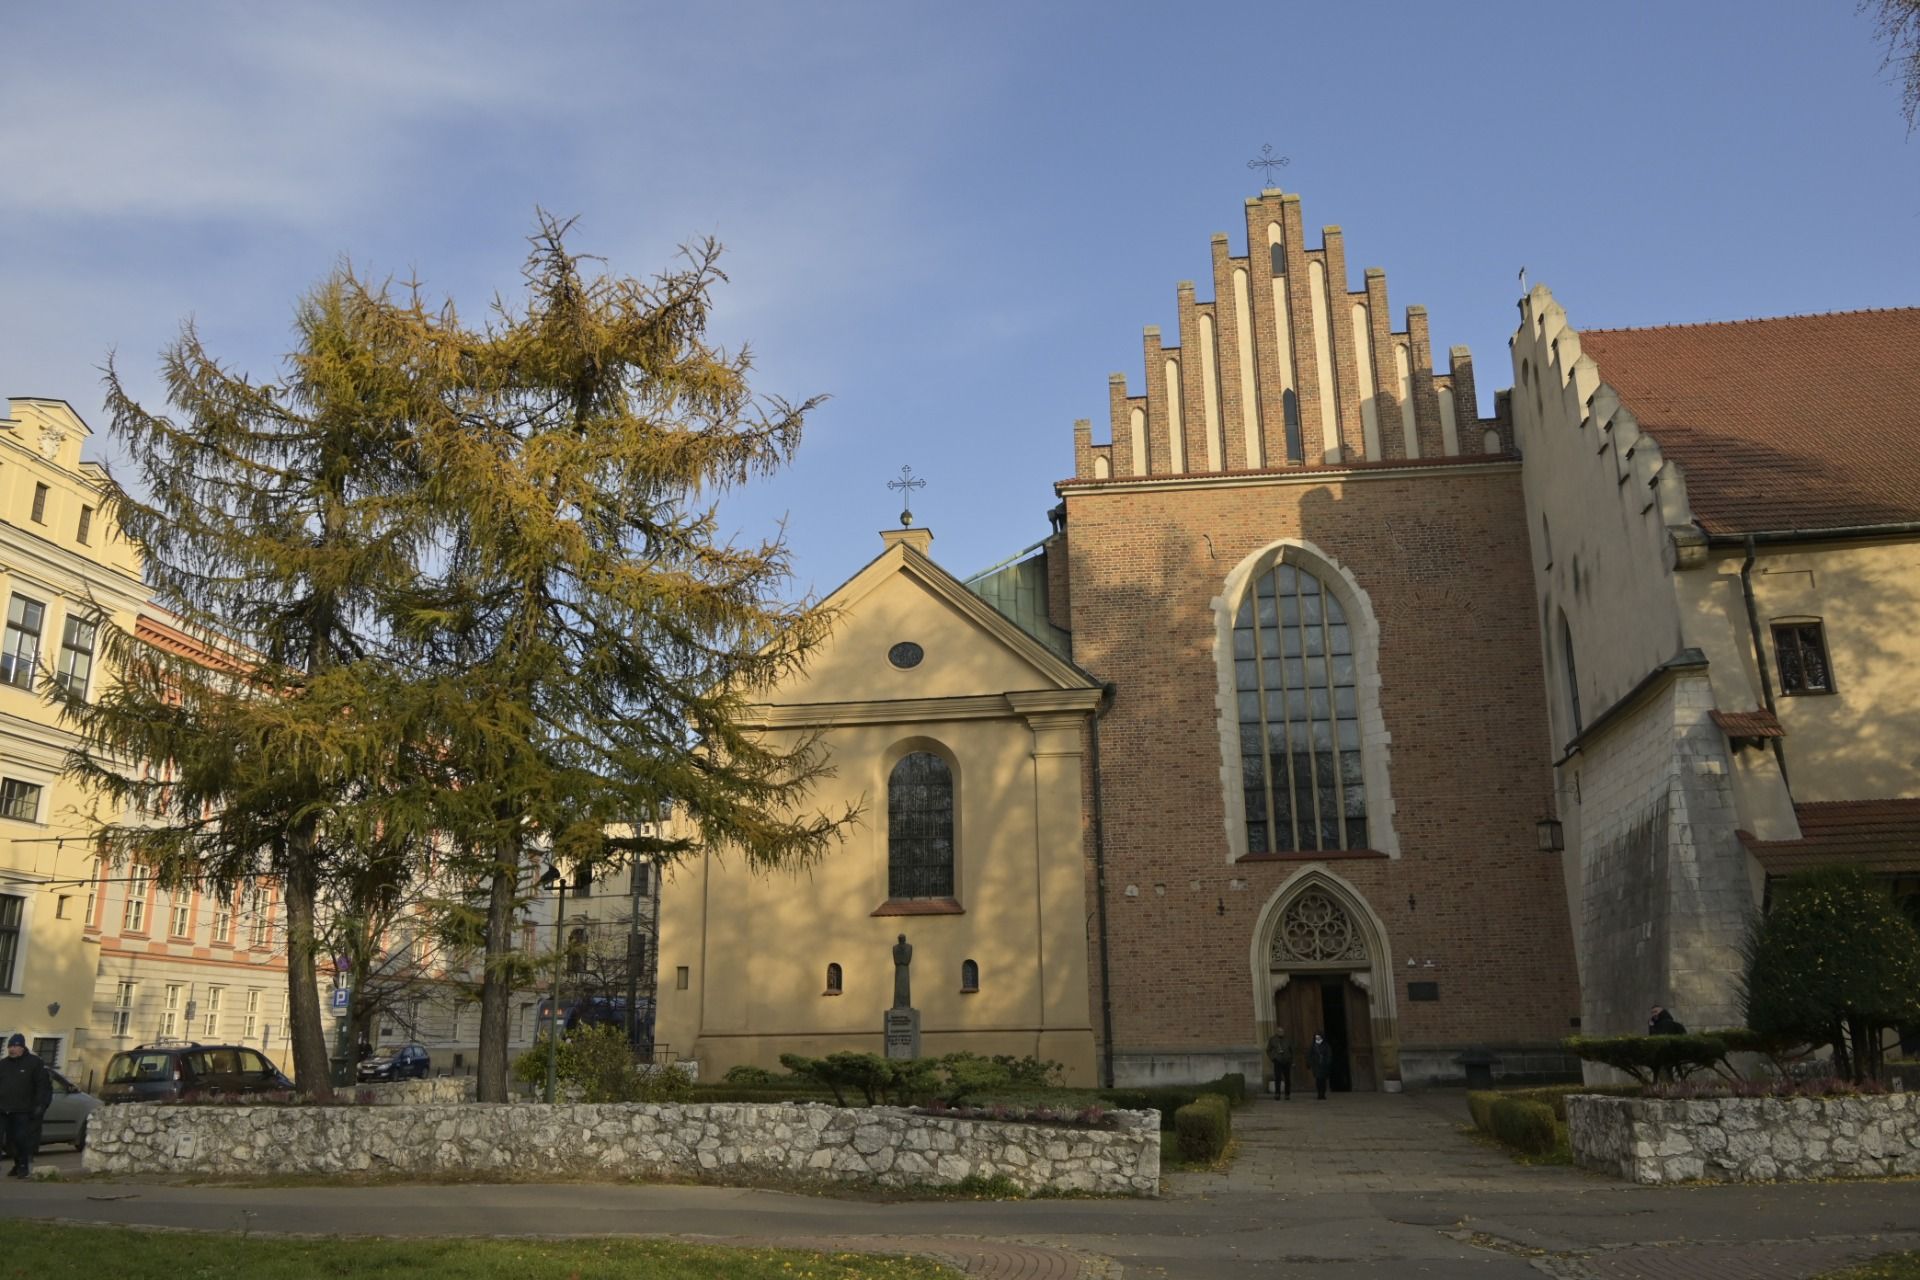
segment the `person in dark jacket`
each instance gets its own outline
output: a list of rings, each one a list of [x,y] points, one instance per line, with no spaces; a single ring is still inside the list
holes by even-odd
[[[29,1052],[23,1034],[15,1033],[8,1040],[4,1057],[0,1057],[0,1121],[4,1121],[8,1149],[14,1161],[8,1177],[29,1178],[40,1137],[41,1122],[52,1101],[51,1075],[41,1060]]]
[[[1648,1035],[1686,1035],[1686,1029],[1669,1011],[1659,1004],[1652,1007],[1648,1025]]]
[[[1283,1100],[1291,1100],[1291,1069],[1293,1064],[1294,1052],[1290,1037],[1285,1029],[1277,1027],[1269,1038],[1266,1047],[1267,1054],[1273,1065],[1276,1095]]]
[[[1332,1063],[1331,1047],[1322,1033],[1316,1033],[1306,1052],[1306,1061],[1315,1081],[1318,1100],[1326,1100]]]

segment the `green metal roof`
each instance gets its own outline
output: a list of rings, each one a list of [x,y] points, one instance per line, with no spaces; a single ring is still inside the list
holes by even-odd
[[[1048,621],[1048,589],[1045,552],[1041,551],[1022,559],[996,566],[966,581],[964,585],[1037,640],[1062,657],[1072,661],[1071,634]]]

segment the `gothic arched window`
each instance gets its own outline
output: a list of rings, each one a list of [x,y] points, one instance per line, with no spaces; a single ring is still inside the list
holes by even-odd
[[[1259,574],[1237,613],[1233,635],[1242,772],[1249,853],[1370,848],[1362,755],[1357,672],[1351,628],[1340,601],[1307,569],[1283,562]]]
[[[891,899],[953,898],[954,894],[954,791],[952,774],[946,761],[934,753],[922,751],[905,755],[893,768],[888,779],[888,894]]]

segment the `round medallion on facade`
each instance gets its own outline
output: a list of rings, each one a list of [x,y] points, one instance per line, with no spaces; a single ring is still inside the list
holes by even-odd
[[[913,642],[899,642],[888,651],[888,661],[897,668],[908,669],[919,665],[925,655],[921,646]]]

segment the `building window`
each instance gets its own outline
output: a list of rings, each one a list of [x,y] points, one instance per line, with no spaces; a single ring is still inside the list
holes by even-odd
[[[36,523],[44,524],[49,490],[49,486],[43,483],[36,483],[32,504],[31,519]]]
[[[88,544],[90,540],[91,526],[95,508],[89,505],[82,505],[77,528],[76,540],[83,545]]]
[[[1566,688],[1573,736],[1577,736],[1584,730],[1574,645],[1569,624],[1563,611],[1560,615],[1560,635]]]
[[[578,898],[587,898],[591,896],[593,883],[592,867],[586,863],[575,868],[570,889],[571,893]]]
[[[581,974],[586,971],[588,958],[588,930],[582,927],[574,929],[569,933],[566,952],[566,967],[569,974]]]
[[[230,942],[232,930],[232,908],[229,902],[223,901],[217,904],[212,931],[212,941],[224,944]]]
[[[16,594],[10,600],[7,625],[4,637],[4,649],[0,649],[0,681],[25,689],[34,689],[36,668],[44,619],[45,605]]]
[[[161,1027],[161,1037],[172,1038],[179,1035],[179,1020],[183,988],[177,984],[165,984],[163,991],[163,1005]]]
[[[267,945],[270,920],[270,907],[265,890],[257,886],[250,890],[247,906],[250,924],[249,946],[261,949]]]
[[[690,986],[690,970],[688,966],[679,966],[676,969],[675,984],[676,990],[688,990]]]
[[[183,938],[189,936],[191,925],[191,898],[186,892],[179,892],[172,895],[172,909],[170,937]]]
[[[635,897],[649,897],[653,894],[652,871],[651,864],[647,862],[638,862],[631,868],[632,890]]]
[[[21,948],[25,899],[18,895],[0,894],[0,991],[17,994],[20,990],[18,967]]]
[[[48,1068],[58,1070],[64,1066],[61,1055],[63,1050],[65,1037],[56,1036],[52,1037],[35,1037],[32,1042],[31,1051]]]
[[[250,1040],[256,1037],[261,1003],[261,990],[256,988],[247,990],[242,1041]]]
[[[1350,626],[1340,602],[1307,569],[1283,563],[1260,575],[1237,615],[1234,633],[1236,684],[1249,853],[1369,848],[1358,704],[1358,676]]]
[[[219,1019],[225,988],[218,986],[210,986],[207,991],[206,1002],[202,1018],[201,1034],[210,1039],[217,1038],[219,1031]]]
[[[26,822],[33,822],[38,819],[40,800],[42,789],[40,785],[9,778],[0,780],[0,816]]]
[[[112,1012],[112,1034],[119,1037],[130,1035],[136,989],[136,984],[131,981],[121,981],[117,983],[115,1002]]]
[[[947,761],[930,752],[913,752],[903,757],[892,769],[888,783],[888,843],[889,897],[893,899],[950,898],[954,896],[953,781]]]
[[[92,620],[70,616],[65,621],[56,677],[56,686],[70,698],[85,700],[96,646],[97,623]]]
[[[836,996],[841,994],[843,989],[843,977],[841,965],[831,962],[827,967],[826,976],[826,988],[823,994]]]
[[[128,933],[140,933],[144,932],[150,887],[150,872],[146,867],[137,865],[130,869],[127,891],[127,897],[124,905],[122,931]]]
[[[1287,460],[1296,463],[1304,461],[1303,440],[1298,395],[1292,388],[1283,391],[1282,400],[1285,445]]]
[[[1822,623],[1817,619],[1774,624],[1772,628],[1776,651],[1782,691],[1787,694],[1825,694],[1834,692]]]
[[[961,992],[966,993],[978,992],[979,987],[979,969],[977,963],[971,959],[965,959],[961,967]]]

